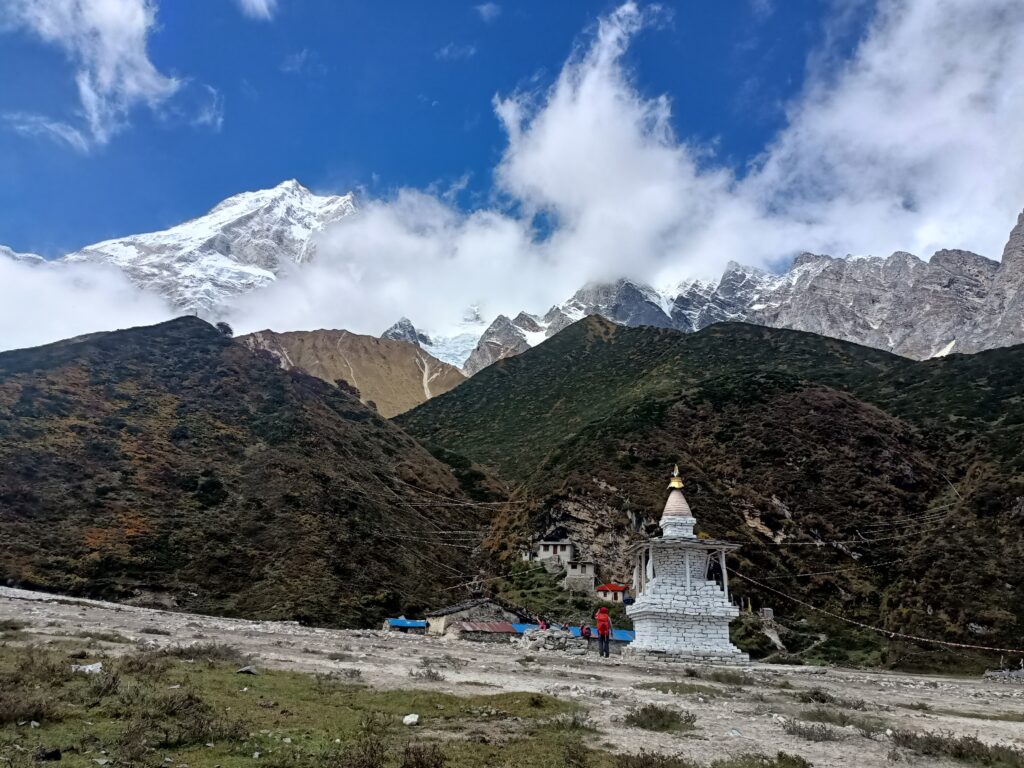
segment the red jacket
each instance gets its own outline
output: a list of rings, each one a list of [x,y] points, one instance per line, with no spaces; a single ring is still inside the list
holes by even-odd
[[[597,624],[597,631],[599,636],[605,637],[610,635],[612,627],[611,626],[611,621],[606,608],[600,608],[595,616]]]

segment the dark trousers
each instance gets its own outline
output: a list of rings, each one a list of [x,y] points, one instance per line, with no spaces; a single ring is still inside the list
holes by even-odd
[[[610,639],[609,635],[602,635],[598,634],[598,643],[599,655],[605,657],[609,657],[610,653]]]

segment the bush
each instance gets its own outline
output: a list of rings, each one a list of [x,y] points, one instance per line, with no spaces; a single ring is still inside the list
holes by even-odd
[[[882,730],[882,723],[876,718],[852,714],[848,712],[820,707],[814,709],[801,712],[801,718],[812,722],[825,723],[842,727],[852,726],[858,730],[863,736],[870,737]]]
[[[446,676],[442,673],[434,668],[429,667],[422,669],[409,669],[409,676],[416,679],[433,682],[438,682],[446,680]]]
[[[773,758],[762,755],[743,755],[713,762],[708,768],[812,768],[812,764],[798,756],[780,752]],[[669,756],[642,751],[637,755],[621,755],[616,758],[615,768],[700,768],[698,764],[681,756]]]
[[[783,727],[784,730],[787,734],[796,736],[813,742],[833,741],[841,739],[842,735],[826,725],[818,722],[810,723],[804,722],[797,720],[787,720]]]
[[[14,724],[32,721],[44,722],[58,719],[58,711],[52,699],[39,693],[0,689],[0,725]]]
[[[403,752],[399,768],[444,768],[447,764],[447,758],[444,752],[436,745],[407,745]]]
[[[552,730],[572,732],[585,731],[597,731],[596,725],[586,712],[577,711],[570,714],[564,714],[553,719],[547,724]]]
[[[858,699],[846,699],[835,695],[819,687],[798,692],[796,695],[797,700],[803,703],[808,703],[827,704],[848,709],[859,710],[866,710],[866,702]]]
[[[163,654],[169,657],[185,660],[203,660],[209,663],[220,662],[236,664],[246,663],[250,659],[240,651],[232,646],[227,644],[212,642],[208,642],[184,646],[176,646],[164,650]]]
[[[947,757],[984,766],[995,766],[999,768],[1024,768],[1024,752],[1012,747],[997,745],[988,745],[973,736],[958,736],[952,733],[938,732],[925,732],[921,733],[907,730],[895,730],[892,735],[892,743],[898,747],[909,749],[922,755],[932,757]]]
[[[628,725],[654,731],[670,731],[689,730],[693,728],[696,721],[696,716],[688,712],[683,712],[653,704],[648,704],[630,709],[623,720]]]

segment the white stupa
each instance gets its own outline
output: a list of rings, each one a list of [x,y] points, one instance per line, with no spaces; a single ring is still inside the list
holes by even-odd
[[[729,623],[740,612],[729,600],[725,553],[740,545],[695,536],[696,521],[682,492],[683,484],[676,466],[669,487],[669,494],[660,522],[663,535],[651,539],[637,549],[634,582],[637,598],[626,610],[634,625],[635,639],[628,648],[629,655],[664,660],[746,663],[749,657],[730,642]],[[713,558],[717,558],[722,584],[708,577]]]

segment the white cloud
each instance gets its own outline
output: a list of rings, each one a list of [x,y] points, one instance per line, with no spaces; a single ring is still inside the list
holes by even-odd
[[[261,20],[271,20],[277,11],[278,0],[236,0],[242,12],[249,17]]]
[[[92,143],[103,144],[126,125],[129,111],[140,104],[155,108],[172,96],[181,86],[180,80],[160,74],[149,58],[146,40],[155,26],[156,6],[149,0],[6,0],[5,28],[25,28],[46,42],[59,46],[73,64],[81,111],[87,125]],[[52,130],[48,132],[67,141],[68,127],[65,123],[64,136]],[[61,125],[58,121],[42,118],[38,124]],[[74,129],[79,137],[84,137],[84,132]]]
[[[194,115],[191,120],[192,125],[198,127],[206,127],[216,132],[220,132],[223,126],[225,110],[223,96],[215,87],[203,84],[201,88],[204,98],[203,102],[197,107]]]
[[[927,256],[940,247],[965,247],[996,258],[1024,200],[1024,77],[1024,6],[1015,0],[992,0],[982,8],[969,0],[883,0],[854,54],[838,64],[835,50],[819,50],[810,58],[807,86],[788,107],[788,123],[751,167],[738,176],[716,160],[713,150],[675,134],[670,100],[640,94],[623,63],[623,54],[650,14],[628,2],[600,21],[590,44],[574,52],[548,90],[495,98],[495,112],[508,134],[492,197],[502,203],[465,213],[440,194],[405,189],[389,200],[370,200],[359,215],[335,225],[322,239],[316,263],[243,300],[235,319],[241,327],[312,328],[329,326],[376,333],[403,313],[425,326],[445,330],[471,302],[482,302],[484,314],[546,309],[588,280],[630,276],[662,284],[687,277],[716,277],[729,260],[765,267],[805,250],[884,255],[901,248]]]
[[[474,9],[485,23],[492,23],[501,15],[502,9],[498,3],[492,2],[487,2],[473,6]]]
[[[736,176],[710,149],[676,134],[671,101],[639,93],[622,57],[649,18],[637,5],[628,2],[600,21],[588,43],[573,53],[549,88],[495,97],[494,110],[507,135],[488,205],[465,212],[445,190],[400,190],[388,198],[362,201],[360,213],[333,226],[320,237],[316,260],[287,274],[270,287],[242,298],[230,318],[237,330],[337,327],[376,334],[404,313],[425,327],[448,332],[469,303],[481,302],[484,315],[546,309],[588,280],[629,276],[661,284],[686,277],[717,277],[729,259],[765,267],[803,250],[884,255],[902,248],[926,257],[939,247],[964,247],[996,258],[1024,201],[1024,25],[1024,6],[1015,0],[989,0],[982,9],[971,0],[883,0],[852,55],[841,61],[827,43],[810,58],[807,86],[787,107],[787,123],[752,166]],[[88,301],[113,301],[102,291],[93,291]],[[48,295],[40,282],[35,295]]]
[[[130,285],[125,277],[115,268],[84,264],[71,265],[25,264],[0,256],[0,349],[5,350],[39,345],[87,333],[156,323],[172,318],[174,314],[161,300]]]
[[[322,76],[328,73],[327,67],[320,59],[316,51],[304,47],[299,51],[287,55],[282,61],[280,68],[282,72],[289,74],[311,76]]]
[[[42,137],[84,153],[88,152],[90,148],[89,139],[78,129],[66,123],[50,119],[45,116],[31,113],[20,113],[16,112],[3,114],[3,119],[11,129],[22,135]]]
[[[476,46],[472,44],[463,44],[449,43],[435,52],[435,59],[445,61],[454,61],[465,60],[471,58],[476,54],[477,50]]]

